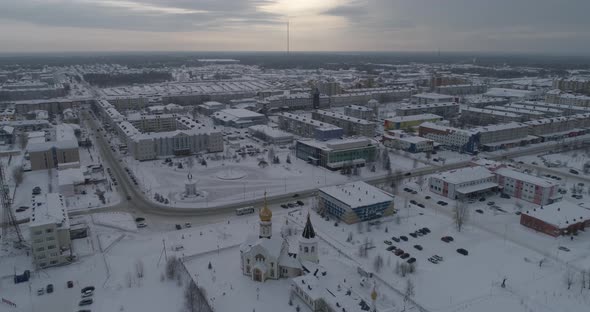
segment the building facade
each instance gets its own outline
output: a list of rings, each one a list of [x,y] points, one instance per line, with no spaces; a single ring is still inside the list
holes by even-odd
[[[313,119],[332,124],[338,127],[342,128],[345,136],[363,136],[371,138],[375,136],[375,125],[374,123],[364,119],[361,119],[341,114],[322,110],[318,110],[311,113]]]
[[[462,199],[475,197],[490,192],[494,192],[497,190],[498,186],[495,175],[490,171],[483,167],[475,166],[477,167],[470,167],[444,172],[434,175],[429,178],[429,188],[431,192],[453,199]]]
[[[513,197],[521,199],[540,205],[545,205],[550,204],[562,197],[558,194],[559,184],[547,179],[533,176],[506,168],[501,168],[495,171],[495,172],[500,190],[504,193]]]
[[[432,114],[440,116],[447,119],[458,117],[460,109],[460,104],[453,102],[435,102],[437,103],[423,104],[409,104],[401,106],[396,109],[396,116],[405,116],[427,114]]]
[[[302,137],[310,138],[314,138],[317,140],[328,140],[341,138],[344,134],[344,130],[341,128],[334,125],[316,120],[310,119],[306,117],[285,112],[278,114],[278,125],[280,129]]]
[[[343,139],[341,140],[332,140],[323,142],[315,140],[300,140],[296,142],[296,157],[312,164],[324,167],[334,171],[349,166],[364,166],[366,163],[375,161],[377,146],[375,142],[369,139]]]

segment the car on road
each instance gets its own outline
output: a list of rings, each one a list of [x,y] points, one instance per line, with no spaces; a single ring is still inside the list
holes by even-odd
[[[287,204],[281,204],[280,207],[284,209],[287,209],[288,208]]]
[[[90,291],[94,291],[95,289],[95,287],[93,286],[87,286],[81,289],[81,293],[84,293]]]
[[[396,242],[400,242],[400,239],[394,236],[394,237],[391,238],[392,240]]]
[[[418,203],[414,200],[410,200],[410,203],[414,205],[415,205]]]
[[[438,203],[436,204],[443,206],[444,206],[445,202],[441,200],[440,200],[436,202]]]
[[[93,296],[94,292],[93,290],[89,290],[87,291],[83,293],[82,293],[81,297],[84,298],[88,298]]]
[[[495,202],[494,201],[491,201],[487,202],[488,207],[489,206],[491,206],[495,205]]]
[[[387,245],[392,245],[392,242],[388,240],[386,240],[383,242]]]
[[[408,241],[408,237],[402,235],[401,237],[400,235],[400,239],[404,241]]]
[[[187,222],[184,224],[185,228],[191,228],[192,226],[193,225],[189,222]]]
[[[407,172],[403,175],[407,176],[411,176],[411,172]]]
[[[431,199],[431,196],[425,196],[426,201],[427,200]]]
[[[135,217],[135,222],[137,223],[141,222],[145,222],[146,219],[143,217],[137,217],[136,219]]]
[[[32,195],[37,195],[41,194],[41,188],[39,186],[35,186],[37,187],[34,187],[32,191]]]
[[[501,193],[500,197],[502,198],[509,199],[511,198],[510,195],[503,193]]]
[[[37,291],[37,295],[44,295],[45,293],[45,289],[43,288],[39,288]]]
[[[483,210],[479,209],[474,210],[478,213],[483,214]]]
[[[450,236],[445,236],[440,239],[443,241],[449,243],[455,240]]]
[[[417,261],[416,260],[413,256],[411,259],[410,257],[407,261],[407,263],[411,264]]]
[[[52,284],[48,284],[46,287],[46,291],[48,294],[53,293],[54,287],[54,285]]]
[[[572,174],[578,175],[579,173],[577,170],[571,169],[568,171]]]
[[[421,208],[425,208],[425,205],[421,203],[418,203],[417,206]]]
[[[443,257],[438,255],[434,255],[433,257],[432,255],[432,258],[440,262],[441,261],[445,260],[444,259]]]
[[[297,193],[292,196],[294,198],[295,198],[299,197],[299,193],[298,195]]]
[[[418,192],[414,190],[411,192],[413,195],[416,195]]]
[[[300,200],[299,199],[296,203],[300,206],[304,206],[304,202]]]
[[[290,208],[292,208],[296,206],[292,203],[288,203],[287,206]]]
[[[179,224],[175,224],[176,231],[177,230],[181,230],[182,228],[183,227]]]
[[[458,251],[457,252],[465,256],[469,255],[468,254],[468,251],[466,249],[460,248],[456,250]]]
[[[480,203],[481,202],[484,202],[486,200],[485,197],[483,197],[479,198]]]
[[[93,299],[89,298],[90,299],[85,299],[80,301],[79,304],[79,306],[84,306],[91,305],[93,303]]]
[[[21,206],[14,211],[18,212],[22,212],[26,211],[29,207],[27,206]]]
[[[418,250],[423,250],[423,247],[420,245],[414,245],[413,247]]]
[[[563,251],[568,252],[570,251],[570,249],[564,246],[559,246],[558,249]]]
[[[431,231],[429,228],[425,227],[422,228],[423,232],[428,233],[432,232]]]
[[[410,254],[406,253],[403,254],[399,257],[402,259],[406,259],[410,257]]]
[[[429,260],[428,261],[434,264],[436,264],[439,262],[437,260],[431,257],[427,259]]]

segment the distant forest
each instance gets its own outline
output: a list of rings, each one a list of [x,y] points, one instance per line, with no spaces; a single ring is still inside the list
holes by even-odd
[[[134,84],[157,83],[172,80],[172,76],[169,72],[153,71],[147,71],[149,72],[137,73],[106,74],[98,73],[94,73],[84,74],[84,79],[89,83],[101,87],[109,87]]]

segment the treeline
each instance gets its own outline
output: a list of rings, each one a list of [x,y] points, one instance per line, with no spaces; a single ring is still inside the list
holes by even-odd
[[[114,86],[135,84],[156,83],[172,80],[172,76],[169,72],[151,71],[140,73],[102,74],[104,73],[90,73],[84,75],[84,80],[93,85],[101,87],[110,87]]]

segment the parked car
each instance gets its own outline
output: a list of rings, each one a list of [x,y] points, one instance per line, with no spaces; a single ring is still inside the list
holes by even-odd
[[[420,245],[414,245],[413,247],[418,250],[423,250],[423,247]]]
[[[176,224],[175,226],[176,230],[181,230],[182,228],[183,227],[179,224]]]
[[[137,217],[136,219],[135,217],[135,222],[139,223],[140,222],[144,222],[145,220],[145,218],[143,217]]]
[[[573,174],[578,175],[579,173],[577,170],[571,169],[568,171]]]
[[[67,281],[67,288],[73,288],[73,285],[74,287],[73,281]]]
[[[81,289],[81,293],[84,293],[90,291],[94,291],[95,289],[95,287],[93,286],[87,286]]]
[[[189,222],[187,222],[183,225],[185,225],[185,228],[191,228],[192,226],[193,225]]]
[[[287,209],[288,208],[287,204],[282,204],[280,205],[283,209]]]
[[[53,292],[54,288],[53,284],[48,284],[46,287],[46,292],[49,294]]]
[[[481,197],[479,200],[480,202],[484,202],[486,200],[485,197]]]
[[[41,188],[39,186],[35,186],[37,187],[34,187],[32,191],[32,195],[37,195],[41,194]]]
[[[400,242],[400,239],[394,236],[394,237],[391,238],[392,240],[396,242]]]
[[[440,262],[441,261],[445,260],[444,259],[443,257],[438,255],[435,255],[431,258],[433,258]]]
[[[489,206],[495,205],[495,202],[494,201],[490,201],[486,204]]]
[[[404,254],[404,251],[402,249],[398,249],[393,253],[397,256],[400,256]]]
[[[408,241],[408,237],[402,235],[401,237],[400,235],[400,239],[404,241]]]
[[[388,251],[392,251],[396,249],[396,246],[389,246],[385,249]]]
[[[458,248],[460,249],[457,249],[457,252],[465,256],[469,255],[468,254],[468,251],[462,248]]]
[[[143,228],[147,227],[147,224],[143,222],[139,222],[138,224],[137,222],[137,228]]]
[[[287,206],[290,208],[292,208],[296,206],[292,203],[288,203]]]
[[[483,214],[483,210],[479,209],[474,210],[478,213]]]
[[[423,230],[423,231],[427,233],[430,233],[431,232],[429,228],[425,227],[421,229]]]
[[[410,200],[410,203],[414,205],[415,205],[418,203],[414,200]]]
[[[407,263],[411,264],[417,261],[416,260],[413,256],[411,259],[410,257],[407,261]]]
[[[304,202],[300,200],[299,199],[296,203],[300,206],[304,206]]]
[[[392,245],[392,242],[388,240],[386,240],[383,242],[387,245]]]
[[[91,305],[93,303],[93,299],[89,298],[90,299],[85,299],[80,301],[79,304],[79,306],[84,306]]]
[[[431,199],[431,196],[425,196],[426,201],[427,200]]]
[[[406,259],[410,257],[411,256],[407,253],[405,253],[401,255],[400,258],[402,259]]]
[[[415,233],[409,233],[409,235],[415,238],[416,238],[419,236]]]
[[[295,198],[299,197],[299,193],[298,195],[297,193],[292,196],[294,198]]]
[[[39,288],[37,291],[37,295],[44,295],[45,293],[45,289],[43,288]]]
[[[26,206],[21,206],[14,211],[18,212],[22,212],[25,211],[30,207]]]
[[[445,236],[440,239],[443,241],[449,243],[453,241],[454,239],[450,236]]]
[[[421,208],[425,208],[425,205],[421,203],[418,203],[417,206]]]
[[[558,249],[563,251],[568,252],[570,251],[570,249],[564,246],[559,246]]]
[[[436,264],[439,262],[437,260],[431,257],[427,259],[429,260],[428,261],[434,264]]]

